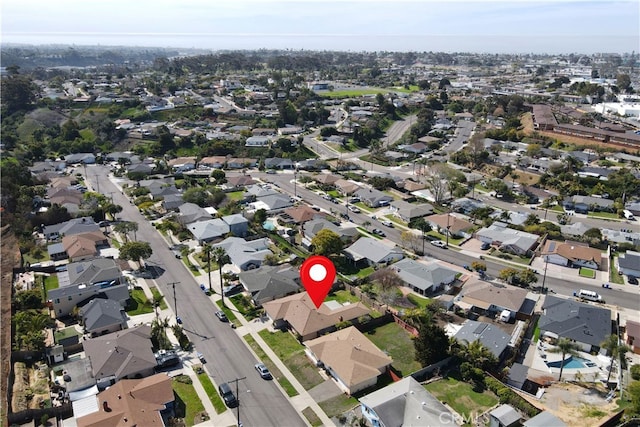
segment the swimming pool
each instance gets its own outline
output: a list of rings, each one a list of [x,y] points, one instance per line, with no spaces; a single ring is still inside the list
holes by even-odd
[[[266,230],[272,231],[276,229],[276,225],[270,220],[268,220],[264,222],[262,226]]]
[[[594,363],[589,360],[571,356],[565,360],[564,369],[579,369],[596,366]],[[546,362],[547,366],[551,368],[561,368],[561,361],[555,361],[553,362]]]

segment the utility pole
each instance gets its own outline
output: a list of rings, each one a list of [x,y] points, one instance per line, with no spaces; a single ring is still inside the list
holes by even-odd
[[[448,249],[449,243],[450,225],[450,215],[451,211],[450,208],[447,212],[447,219],[446,238],[446,246]]]
[[[242,378],[237,378],[233,380],[228,381],[228,383],[235,382],[236,386],[236,390],[237,408],[237,427],[241,426],[240,419],[240,406],[239,385],[239,381],[242,380],[246,379],[246,377],[240,377]]]
[[[298,170],[296,167],[294,170],[294,197],[297,197],[297,176]]]
[[[167,284],[173,287],[174,306],[176,318],[178,318],[177,302],[176,295],[176,289],[175,285],[181,283],[179,282],[171,282]]]
[[[548,260],[549,259],[545,258],[545,267],[543,276],[543,280],[541,289],[541,293],[544,294],[545,292],[545,286],[547,271],[548,264]]]

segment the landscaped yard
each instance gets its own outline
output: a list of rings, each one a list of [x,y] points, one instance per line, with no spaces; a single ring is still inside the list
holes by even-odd
[[[489,390],[479,393],[473,390],[473,386],[452,377],[448,377],[425,385],[426,389],[441,401],[451,406],[454,410],[462,415],[467,419],[467,417],[481,413],[492,407],[499,402],[498,398]]]
[[[129,302],[126,308],[126,312],[131,316],[142,314],[152,313],[154,311],[153,307],[152,302],[148,300],[142,288],[136,286],[130,293],[130,297]]]
[[[407,295],[407,299],[413,304],[417,307],[421,308],[425,308],[431,304],[433,300],[431,299],[422,297],[412,293],[411,293]]]
[[[304,352],[305,347],[301,344],[288,332],[278,332],[272,333],[267,330],[259,331],[260,335],[287,367],[305,389],[308,390],[323,382],[323,378],[319,374],[317,369],[306,356]]]
[[[200,372],[197,376],[204,389],[213,405],[215,410],[218,414],[222,413],[227,409],[222,399],[216,390],[215,386],[205,371]]]
[[[243,337],[255,353],[259,360],[261,360],[269,370],[273,376],[286,392],[290,398],[299,394],[290,382],[273,362],[250,334],[248,334]]]
[[[392,365],[399,374],[405,376],[420,369],[421,365],[415,360],[415,350],[410,334],[393,322],[379,327],[365,334],[379,349],[386,352],[393,360]]]
[[[435,237],[443,241],[446,241],[446,236],[434,230],[432,230],[424,234],[430,236]],[[453,238],[449,237],[449,243],[453,245],[457,245],[461,244],[464,240],[464,238]]]
[[[327,301],[334,300],[342,304],[346,302],[356,303],[360,301],[358,297],[354,295],[351,295],[350,291],[344,290],[340,290],[329,294],[324,300]]]
[[[238,311],[244,316],[246,320],[252,320],[260,316],[263,310],[255,307],[251,301],[249,297],[243,294],[240,294],[229,297],[229,298]]]
[[[227,198],[230,200],[235,201],[242,200],[242,199],[244,196],[244,191],[237,191],[233,192],[225,193]]]
[[[615,262],[611,262],[610,265],[610,272],[609,277],[610,275],[609,281],[613,283],[622,284],[624,284],[624,280],[622,275],[618,274],[618,271]]]
[[[605,212],[590,212],[586,215],[589,217],[598,218],[610,219],[614,219],[616,220],[620,218],[617,213]]]
[[[183,256],[181,259],[182,261],[185,265],[191,272],[194,276],[200,276],[201,274],[198,268],[192,264],[188,257],[189,256]]]
[[[180,375],[172,379],[172,385],[175,397],[175,410],[177,418],[183,418],[186,426],[189,427],[202,422],[208,418],[203,405],[193,386],[190,378],[185,375]],[[207,417],[203,420],[202,414],[203,415]]]
[[[580,267],[579,271],[579,275],[582,277],[591,278],[591,279],[595,279],[596,275],[595,271],[592,269],[591,269],[584,267]]]
[[[58,289],[59,285],[57,274],[51,274],[47,276],[46,275],[44,280],[46,292],[53,289]]]

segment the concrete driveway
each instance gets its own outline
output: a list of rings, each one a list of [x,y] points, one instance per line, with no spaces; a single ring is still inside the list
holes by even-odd
[[[324,382],[316,386],[308,391],[312,398],[317,402],[322,402],[326,400],[337,396],[344,393],[335,383],[332,379],[326,379]]]

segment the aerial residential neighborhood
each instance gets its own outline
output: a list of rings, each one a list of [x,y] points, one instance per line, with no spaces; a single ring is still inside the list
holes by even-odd
[[[127,50],[107,55],[104,48],[71,48],[14,46],[2,48],[2,407],[3,425],[106,426],[306,426],[478,425],[505,426],[620,425],[640,415],[640,221],[640,61],[638,54],[536,55],[412,52],[247,51]],[[325,301],[317,309],[300,280],[300,264],[311,255],[323,255],[333,261],[338,275]]]

